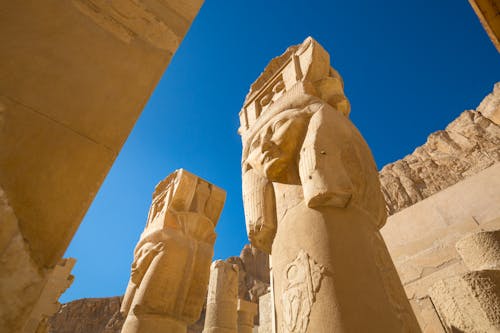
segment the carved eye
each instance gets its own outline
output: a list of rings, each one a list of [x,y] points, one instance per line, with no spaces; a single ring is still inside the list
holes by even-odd
[[[283,89],[284,91],[285,86],[283,81],[280,81],[274,86],[273,91],[273,92],[278,93],[282,91]]]
[[[279,120],[273,124],[273,133],[274,133],[279,130],[281,126],[283,126],[286,122],[287,124],[288,119],[282,119],[280,120]]]
[[[264,96],[260,101],[261,106],[265,106],[269,104],[271,102],[273,95],[274,94],[268,94]]]

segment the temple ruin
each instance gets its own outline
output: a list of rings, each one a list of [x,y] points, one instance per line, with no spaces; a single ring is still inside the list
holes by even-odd
[[[332,67],[329,53],[311,37],[274,58],[251,86],[239,115],[242,144],[242,187],[245,215],[239,223],[246,229],[250,243],[236,256],[213,262],[214,230],[226,199],[224,190],[181,168],[156,185],[145,228],[134,251],[129,283],[122,297],[76,300],[62,305],[57,300],[75,278],[70,274],[77,258],[61,258],[149,97],[196,16],[203,1],[65,0],[38,2],[6,2],[0,17],[0,73],[0,203],[0,331],[19,333],[153,333],[158,332],[211,333],[424,332],[500,332],[500,81],[474,110],[466,110],[443,130],[431,134],[413,153],[378,170],[366,141],[349,119],[350,109],[341,75]],[[500,50],[498,5],[495,0],[469,0],[494,45]]]

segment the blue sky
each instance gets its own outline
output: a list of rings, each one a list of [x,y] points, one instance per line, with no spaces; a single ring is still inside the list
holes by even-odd
[[[467,1],[445,0],[387,1],[357,0],[345,1],[207,0],[151,97],[81,225],[66,254],[78,260],[73,272],[76,277],[72,286],[61,298],[62,302],[85,297],[103,297],[123,294],[128,280],[134,247],[144,227],[154,186],[174,170],[184,168],[227,190],[227,201],[216,231],[215,259],[238,255],[243,245],[247,242],[242,204],[240,167],[241,141],[237,134],[238,114],[250,85],[263,70],[270,59],[282,53],[288,46],[300,43],[309,35],[318,40],[331,55],[332,64],[344,78],[346,94],[352,105],[351,118],[371,147],[379,168],[412,152],[414,148],[424,143],[428,134],[444,128],[465,109],[474,109],[500,78],[500,56],[492,44]]]

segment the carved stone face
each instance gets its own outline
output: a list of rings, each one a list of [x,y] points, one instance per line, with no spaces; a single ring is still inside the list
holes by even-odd
[[[300,147],[302,141],[304,137],[307,125],[307,119],[305,115],[299,115],[296,109],[282,112],[273,118],[258,131],[250,143],[249,152],[246,162],[271,181],[282,182],[288,182],[290,175],[294,173],[296,169],[295,163]]]

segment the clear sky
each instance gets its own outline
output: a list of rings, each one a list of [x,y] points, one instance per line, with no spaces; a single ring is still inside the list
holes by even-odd
[[[237,133],[239,112],[250,85],[264,69],[270,59],[281,54],[288,46],[300,43],[309,35],[318,40],[331,55],[332,64],[344,78],[346,94],[352,105],[351,118],[371,147],[379,168],[408,154],[424,142],[430,133],[444,128],[465,109],[474,109],[500,78],[500,57],[470,6],[467,0],[374,1],[370,0],[288,1],[266,0],[207,0],[151,97],[81,225],[66,254],[78,260],[73,272],[76,277],[72,286],[61,298],[62,302],[85,297],[99,297],[120,295],[124,293],[129,276],[134,247],[144,227],[154,186],[175,169],[184,168],[227,190],[227,201],[216,231],[215,259],[238,255],[243,245],[247,242],[241,196],[241,141]]]

